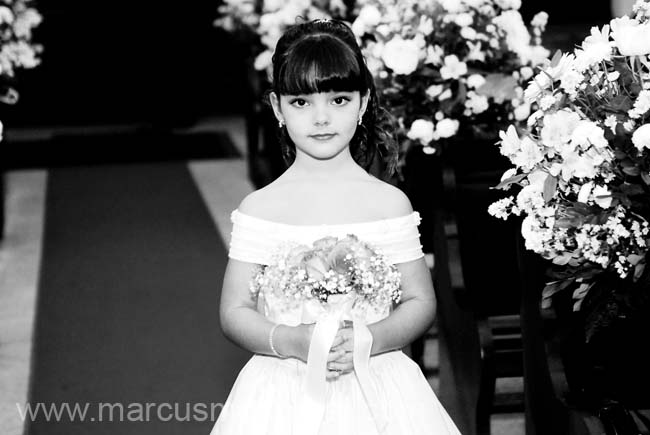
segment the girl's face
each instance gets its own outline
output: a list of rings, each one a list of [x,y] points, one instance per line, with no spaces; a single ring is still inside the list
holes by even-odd
[[[296,153],[302,152],[312,157],[320,160],[329,159],[336,156],[347,148],[356,130],[359,118],[365,111],[367,104],[368,96],[361,96],[359,91],[341,92],[327,92],[299,95],[281,95],[279,101],[274,93],[270,98],[277,117],[285,123],[289,135],[296,146]]]

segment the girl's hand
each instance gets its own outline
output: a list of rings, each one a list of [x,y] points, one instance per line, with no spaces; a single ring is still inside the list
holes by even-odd
[[[354,344],[354,333],[351,323],[339,329],[332,345],[332,347],[328,356],[327,373],[327,379],[333,380],[344,374],[350,373],[354,368],[353,356]]]
[[[302,324],[292,327],[286,327],[288,331],[289,337],[286,342],[287,347],[286,350],[286,354],[282,349],[278,349],[282,355],[299,359],[305,362],[307,361],[309,350],[315,324]]]

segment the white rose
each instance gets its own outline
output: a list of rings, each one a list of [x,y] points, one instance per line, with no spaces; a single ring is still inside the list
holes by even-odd
[[[639,151],[643,151],[644,147],[650,149],[650,124],[644,124],[635,131],[632,136],[632,141],[635,146]]]
[[[431,121],[423,119],[417,119],[412,123],[410,128],[407,134],[407,137],[413,140],[417,140],[423,145],[428,145],[434,138],[434,125]]]
[[[647,22],[643,24],[626,16],[611,20],[610,24],[612,31],[612,37],[621,54],[625,56],[643,55],[650,54],[650,23]]]
[[[439,137],[443,138],[447,138],[452,136],[456,134],[458,130],[459,126],[459,121],[447,118],[443,119],[437,123],[435,132]]]
[[[473,74],[469,76],[468,75],[467,82],[468,87],[476,89],[477,88],[478,88],[484,84],[486,80],[483,75],[479,74]]]
[[[420,52],[417,42],[413,40],[403,40],[401,37],[397,36],[386,43],[382,52],[381,57],[385,65],[389,68],[396,74],[402,74],[406,75],[415,71],[418,65]]]
[[[373,27],[377,26],[381,20],[381,14],[377,7],[373,5],[365,5],[360,11],[357,19],[359,19],[368,26]]]

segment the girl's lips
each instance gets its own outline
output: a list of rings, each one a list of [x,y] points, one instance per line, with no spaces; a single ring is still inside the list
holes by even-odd
[[[335,136],[336,134],[334,133],[330,133],[332,134],[318,134],[310,135],[310,137],[315,139],[318,140],[328,140]]]

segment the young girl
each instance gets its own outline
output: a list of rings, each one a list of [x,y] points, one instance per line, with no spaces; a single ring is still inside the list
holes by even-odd
[[[395,168],[396,146],[381,128],[382,111],[378,105],[375,87],[353,33],[342,21],[319,20],[291,26],[278,42],[273,59],[273,83],[269,98],[280,127],[283,156],[291,166],[275,181],[246,197],[232,215],[233,229],[220,306],[221,325],[225,334],[234,342],[255,354],[241,371],[211,434],[251,434],[304,435],[420,434],[457,435],[458,430],[440,404],[417,365],[400,350],[431,327],[436,307],[430,274],[424,260],[417,229],[420,219],[403,192],[366,172],[378,153],[389,159],[388,169]],[[308,245],[326,236],[343,237],[351,233],[382,252],[401,273],[402,300],[383,316],[333,324],[325,319],[309,319],[304,306],[296,310],[250,294],[249,284],[258,267],[270,264],[274,249],[289,241]]]

